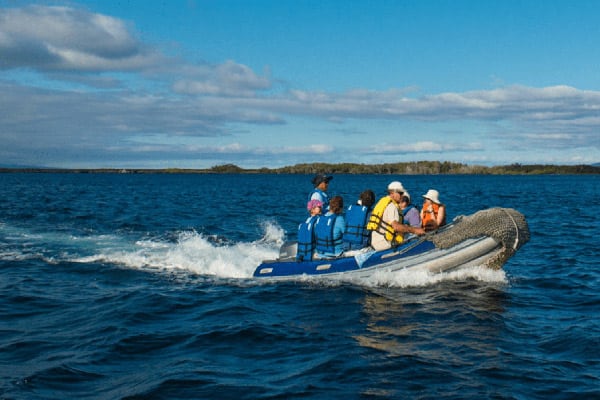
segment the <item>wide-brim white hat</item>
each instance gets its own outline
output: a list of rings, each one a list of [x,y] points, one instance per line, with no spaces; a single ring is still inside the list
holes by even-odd
[[[430,200],[434,203],[439,204],[441,204],[441,201],[439,199],[439,194],[437,190],[431,189],[426,193],[426,194],[421,197],[423,197]]]

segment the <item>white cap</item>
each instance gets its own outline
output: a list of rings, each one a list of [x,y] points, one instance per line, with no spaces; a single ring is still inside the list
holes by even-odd
[[[393,181],[388,185],[387,190],[390,191],[398,192],[398,193],[402,192],[402,193],[406,192],[401,182],[397,181]]]

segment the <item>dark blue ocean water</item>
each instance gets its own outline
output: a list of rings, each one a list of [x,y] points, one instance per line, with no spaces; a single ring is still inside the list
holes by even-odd
[[[191,399],[222,398],[241,399],[583,399],[600,398],[600,223],[599,218],[600,176],[335,176],[329,193],[343,195],[346,202],[354,201],[362,189],[371,188],[380,196],[390,180],[400,180],[417,201],[431,187],[439,190],[451,218],[495,206],[515,208],[527,216],[532,238],[499,272],[476,268],[461,274],[429,275],[407,274],[362,284],[302,280],[286,283],[264,283],[250,277],[259,261],[274,257],[285,237],[294,238],[298,222],[305,217],[304,205],[311,177],[302,175],[145,175],[123,174],[0,174],[0,399]]]

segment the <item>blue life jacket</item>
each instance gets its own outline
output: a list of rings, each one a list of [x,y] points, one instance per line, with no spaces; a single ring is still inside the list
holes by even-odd
[[[304,222],[299,225],[298,236],[298,241],[296,259],[297,261],[310,260],[312,259],[312,255],[315,248],[314,227],[315,223],[319,216],[312,216],[307,218]]]
[[[342,237],[334,238],[334,232],[335,222],[338,216],[337,214],[332,214],[328,215],[323,215],[318,218],[315,224],[314,231],[315,235],[316,249],[317,252],[323,254],[336,254],[336,246],[341,246],[342,242]]]
[[[368,245],[370,237],[370,232],[366,228],[371,209],[368,207],[357,204],[353,204],[348,207],[346,211],[346,231],[344,232],[343,239],[347,249],[357,249],[366,247]]]
[[[323,203],[322,210],[323,214],[329,211],[329,197],[326,192],[323,191],[317,188],[315,188],[308,194],[307,201],[308,203],[311,199],[314,193],[318,193]]]

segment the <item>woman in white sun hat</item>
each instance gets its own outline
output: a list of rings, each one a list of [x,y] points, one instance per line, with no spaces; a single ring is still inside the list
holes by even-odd
[[[434,189],[429,189],[425,195],[423,195],[424,201],[421,213],[422,226],[427,231],[435,230],[446,224],[446,207],[440,200],[438,191]]]

